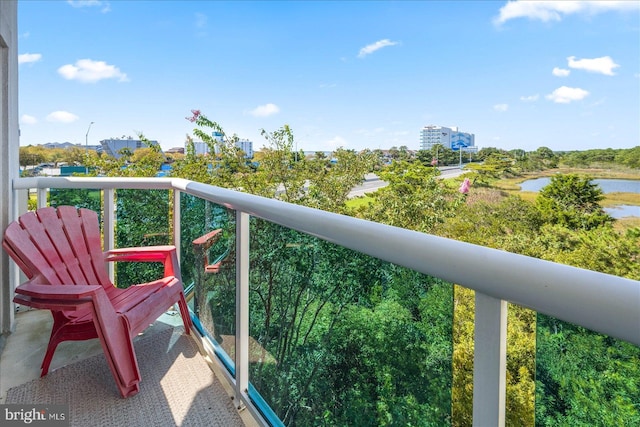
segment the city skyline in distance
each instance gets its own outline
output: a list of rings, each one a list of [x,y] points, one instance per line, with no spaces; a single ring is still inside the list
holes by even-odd
[[[226,132],[253,141],[257,151],[266,143],[259,130],[273,131],[287,123],[293,130],[299,150],[328,152],[339,147],[358,150],[406,146],[413,151],[419,149],[420,131],[426,125],[454,127],[475,135],[477,147],[534,150],[542,145],[558,151],[598,148],[630,148],[640,143],[640,2],[555,2],[207,2],[143,2],[68,1],[19,3],[20,116],[21,146],[58,142],[97,145],[101,139],[142,133],[166,149],[182,146],[195,125],[185,119],[194,108],[221,124]],[[60,32],[62,26],[76,31]]]

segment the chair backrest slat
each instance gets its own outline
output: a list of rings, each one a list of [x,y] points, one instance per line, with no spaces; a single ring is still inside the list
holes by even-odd
[[[72,250],[73,255],[69,256],[69,263],[77,260],[82,276],[77,280],[84,280],[84,284],[100,284],[94,272],[90,254],[81,220],[79,216],[78,211],[75,207],[69,206],[61,206],[57,208],[57,213],[60,220],[64,227],[64,232]],[[96,214],[96,228],[98,224]]]
[[[97,283],[90,283],[90,278],[85,276],[82,266],[82,259],[77,253],[87,252],[82,247],[84,243],[84,239],[78,233],[73,231],[74,226],[65,224],[60,215],[60,210],[55,208],[45,208],[37,210],[36,214],[41,223],[52,242],[61,260],[62,265],[66,268],[71,279],[67,284],[95,284]]]
[[[51,265],[48,259],[44,256],[39,247],[35,244],[30,235],[17,221],[9,225],[5,231],[3,243],[3,246],[21,268],[27,277],[31,279],[37,275],[41,275],[46,282],[53,284],[57,284],[61,283],[56,271]]]
[[[42,208],[35,215],[27,214],[20,217],[19,221],[24,230],[29,234],[32,242],[39,250],[42,255],[47,261],[48,265],[55,270],[59,282],[51,284],[73,284],[77,283],[78,277],[74,277],[73,270],[73,263],[68,262],[69,258],[65,253],[63,245],[66,241],[59,220],[54,223],[56,217],[55,208]],[[43,222],[43,218],[49,217],[51,220]]]
[[[85,237],[91,260],[93,271],[98,280],[96,283],[100,284],[107,289],[113,287],[105,265],[104,254],[102,248],[102,237],[100,232],[98,216],[96,212],[88,209],[82,208],[78,210],[81,219]]]

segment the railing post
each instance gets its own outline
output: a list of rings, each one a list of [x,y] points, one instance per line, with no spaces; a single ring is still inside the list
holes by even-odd
[[[48,188],[37,188],[37,209],[47,207],[47,198]]]
[[[180,199],[181,193],[178,189],[173,189],[173,245],[175,245],[178,260],[180,263],[181,257],[181,210]]]
[[[115,189],[103,189],[103,208],[104,212],[103,227],[104,250],[106,251],[115,248]],[[115,267],[113,262],[107,262],[107,269],[110,279],[113,283],[115,279]]]
[[[481,427],[490,426],[505,427],[506,368],[507,301],[494,298],[476,291],[475,296],[474,368],[473,385],[473,427]]]
[[[236,316],[235,357],[235,369],[236,381],[235,385],[236,401],[236,407],[242,406],[243,395],[245,397],[248,391],[249,375],[249,326],[249,214],[240,211],[236,211]]]

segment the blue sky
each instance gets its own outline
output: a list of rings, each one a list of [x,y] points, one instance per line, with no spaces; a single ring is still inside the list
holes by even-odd
[[[221,124],[227,133],[252,140],[257,150],[266,143],[259,130],[273,131],[287,123],[293,130],[299,150],[319,150],[406,147],[418,150],[420,129],[427,125],[457,126],[463,132],[474,133],[478,147],[568,150],[598,148],[628,148],[640,145],[640,2],[636,1],[353,1],[235,1],[58,1],[19,1],[19,64],[21,145],[68,141],[84,145],[90,122],[89,145],[110,137],[143,135],[159,141],[163,148],[183,146],[194,125],[185,119],[194,108]]]

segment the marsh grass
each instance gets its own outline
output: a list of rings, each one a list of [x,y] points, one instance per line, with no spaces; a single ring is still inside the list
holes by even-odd
[[[535,203],[538,192],[521,191],[520,183],[529,180],[544,177],[550,177],[559,174],[573,174],[587,175],[594,179],[626,179],[637,180],[640,187],[640,170],[620,167],[610,167],[602,166],[595,168],[572,168],[564,167],[531,173],[527,173],[518,177],[501,179],[492,184],[493,188],[501,190],[512,195],[517,195],[528,202]],[[604,199],[600,202],[601,206],[606,207],[621,205],[625,205],[640,206],[640,193],[628,193],[616,192],[612,193],[604,194]],[[614,224],[614,228],[621,232],[636,227],[640,227],[640,218],[633,217],[617,219]]]
[[[601,201],[601,206],[607,207],[617,205],[629,205],[640,206],[640,193],[631,193],[616,192],[603,195],[606,197]],[[638,184],[640,187],[640,182]]]
[[[627,217],[616,220],[613,224],[614,229],[620,232],[624,232],[628,230],[636,228],[640,228],[640,218],[634,217]]]

